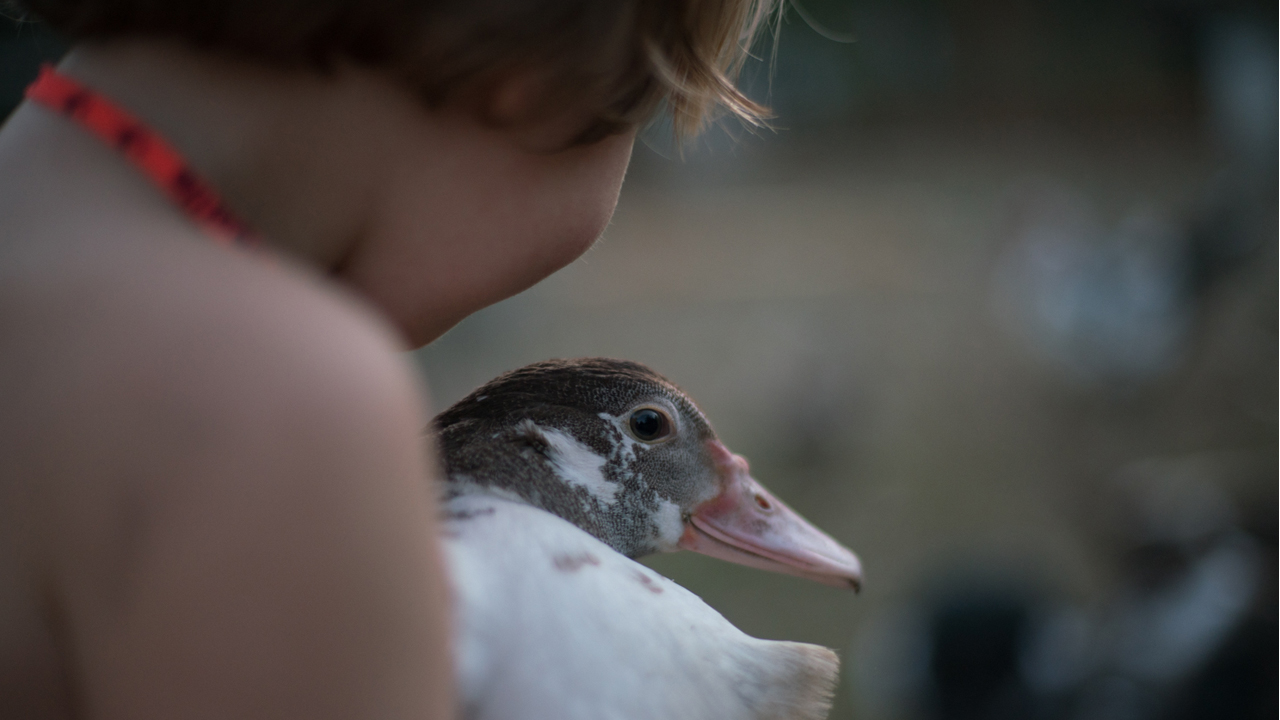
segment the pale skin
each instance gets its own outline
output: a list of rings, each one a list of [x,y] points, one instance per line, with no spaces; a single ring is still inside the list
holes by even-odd
[[[372,72],[344,69],[329,78],[223,60],[168,44],[136,42],[75,50],[61,68],[128,108],[170,139],[238,212],[267,237],[272,259],[212,243],[120,156],[67,120],[28,103],[0,131],[0,529],[0,716],[43,718],[452,718],[446,575],[436,551],[433,464],[421,436],[431,409],[401,351],[429,342],[469,313],[536,283],[586,250],[609,221],[630,153],[632,133],[580,148],[552,151],[582,120],[573,112],[505,128],[487,126],[464,104],[429,112],[407,92]],[[519,79],[501,100],[519,110]]]

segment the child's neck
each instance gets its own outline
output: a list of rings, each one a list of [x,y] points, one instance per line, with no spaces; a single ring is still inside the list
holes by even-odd
[[[371,201],[371,157],[352,150],[352,123],[359,121],[359,84],[344,83],[340,73],[333,78],[267,69],[229,59],[200,54],[176,45],[154,42],[137,42],[103,47],[91,46],[75,48],[59,69],[115,101],[168,140],[226,201],[229,207],[264,235],[272,245],[324,271],[334,269],[358,241]],[[132,172],[122,160],[121,172]]]

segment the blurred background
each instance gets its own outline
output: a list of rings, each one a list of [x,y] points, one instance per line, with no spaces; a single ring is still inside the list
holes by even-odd
[[[417,356],[440,409],[502,371],[549,357],[605,355],[644,361],[689,391],[730,447],[751,459],[756,478],[862,556],[868,577],[861,596],[686,554],[654,558],[650,565],[688,586],[751,635],[816,642],[839,650],[845,662],[833,719],[1030,719],[1277,718],[1277,6],[1272,2],[1177,0],[802,0],[746,70],[747,87],[777,111],[774,132],[723,126],[681,150],[658,122],[638,145],[614,223],[588,255],[534,289],[475,315]],[[38,26],[5,20],[0,27],[0,116],[7,115],[42,59],[57,58],[64,46]]]

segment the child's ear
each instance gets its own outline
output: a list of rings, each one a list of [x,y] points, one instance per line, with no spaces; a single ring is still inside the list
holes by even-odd
[[[508,73],[491,86],[485,112],[487,118],[496,125],[505,126],[513,126],[522,125],[536,120],[539,115],[545,114],[551,110],[549,99],[550,84],[547,72],[533,69],[523,69]]]
[[[510,132],[520,146],[532,152],[558,152],[572,146],[577,139],[595,120],[592,103],[586,96],[572,94],[557,86],[549,70],[540,68],[528,68],[510,72],[491,85],[482,107],[485,119],[494,126]]]

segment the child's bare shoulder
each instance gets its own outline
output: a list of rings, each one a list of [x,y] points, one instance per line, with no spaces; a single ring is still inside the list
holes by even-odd
[[[125,562],[124,557],[108,558],[114,540],[138,528],[118,527],[167,510],[162,503],[200,502],[209,513],[230,512],[248,484],[262,503],[265,495],[298,493],[300,483],[342,482],[325,468],[329,462],[380,464],[379,454],[393,455],[422,427],[421,395],[390,331],[356,300],[288,263],[216,246],[193,229],[191,237],[119,242],[100,237],[102,252],[87,245],[27,273],[28,282],[6,283],[6,338],[0,342],[0,384],[7,400],[0,412],[0,452],[17,483],[31,486],[24,496],[66,536],[101,531],[100,542],[71,544],[99,555],[86,563]],[[376,493],[376,476],[367,489]]]
[[[314,422],[328,403],[339,419],[367,405],[415,406],[420,399],[393,333],[375,313],[333,284],[279,259],[214,245],[193,230],[192,236],[166,243],[120,243],[97,258],[83,256],[68,262],[55,261],[7,303],[16,324],[0,351],[12,362],[24,365],[22,397],[36,416],[49,416],[49,432],[108,434],[132,441],[122,451],[146,463],[145,446],[176,442],[187,447],[202,441],[288,441],[282,427],[262,437],[247,431],[265,423],[307,418]]]
[[[194,237],[148,248],[118,243],[114,255],[69,262],[30,288],[8,283],[0,314],[11,332],[0,344],[0,391],[9,401],[0,411],[0,452],[21,505],[3,513],[37,519],[2,541],[27,549],[35,574],[65,589],[60,612],[86,646],[74,649],[89,664],[106,663],[85,674],[107,684],[87,692],[156,697],[139,686],[165,682],[166,672],[201,653],[238,658],[223,678],[204,678],[186,697],[217,693],[246,679],[271,675],[252,656],[280,657],[279,639],[253,630],[308,607],[307,615],[294,618],[314,633],[345,622],[347,637],[381,636],[381,629],[360,624],[397,615],[398,595],[372,593],[358,600],[368,612],[314,605],[314,599],[358,585],[367,568],[386,562],[421,568],[428,545],[421,539],[430,522],[421,440],[422,396],[391,332],[354,299],[282,261],[263,261]],[[117,654],[137,640],[101,634],[120,625],[121,612],[152,647],[133,664]],[[162,611],[167,607],[184,607],[184,617]],[[202,567],[195,576],[184,569],[193,561]]]

